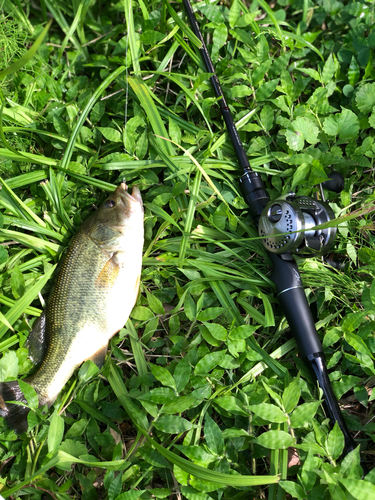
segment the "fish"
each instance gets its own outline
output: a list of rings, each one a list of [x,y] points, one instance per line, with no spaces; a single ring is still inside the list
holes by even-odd
[[[34,325],[27,342],[30,359],[39,366],[33,375],[27,377],[23,380],[34,388],[38,396],[40,406],[53,404],[61,390],[77,368],[86,360],[91,359],[100,367],[104,364],[110,338],[124,326],[136,301],[139,292],[144,236],[144,210],[139,188],[134,186],[130,195],[125,182],[121,184],[84,223],[73,237],[59,266],[57,277],[43,312]],[[18,380],[0,383],[0,415],[17,434],[28,431],[27,415],[30,409],[20,403],[26,403],[26,399],[19,386]],[[12,405],[11,400],[19,403]]]

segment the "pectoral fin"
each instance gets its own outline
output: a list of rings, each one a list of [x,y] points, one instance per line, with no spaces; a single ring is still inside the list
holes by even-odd
[[[108,341],[107,343],[91,356],[92,357],[86,358],[89,359],[98,366],[99,370],[103,367],[105,359],[108,349]]]
[[[46,315],[44,310],[37,320],[36,320],[27,340],[25,345],[28,349],[30,358],[34,364],[40,364],[44,357],[46,353],[48,345],[46,334]]]
[[[98,276],[95,283],[99,287],[109,287],[113,285],[117,279],[118,274],[120,270],[120,267],[113,258],[109,259]]]

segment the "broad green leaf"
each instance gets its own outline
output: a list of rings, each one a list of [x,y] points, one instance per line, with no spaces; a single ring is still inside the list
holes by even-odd
[[[150,369],[154,377],[165,386],[170,387],[175,390],[177,390],[176,387],[175,381],[172,375],[167,369],[163,367],[158,365],[150,364]]]
[[[64,435],[64,420],[58,413],[57,408],[49,419],[50,425],[48,431],[48,453],[52,454],[57,451]]]
[[[324,84],[328,84],[332,79],[334,75],[335,71],[335,63],[332,54],[330,54],[327,59],[323,67],[322,74],[322,81]]]
[[[283,431],[276,430],[272,430],[264,433],[257,437],[255,441],[258,444],[262,446],[273,450],[278,449],[285,449],[293,445],[294,440],[291,435]]]
[[[271,80],[265,83],[256,91],[255,98],[257,102],[264,101],[269,98],[276,88],[278,84],[279,80],[275,79],[276,80]]]
[[[259,327],[252,326],[250,325],[243,325],[236,328],[235,328],[229,332],[229,338],[233,340],[237,340],[244,339],[248,338],[253,335],[253,334]]]
[[[190,294],[187,294],[185,299],[184,306],[184,310],[186,315],[190,321],[195,321],[196,317],[196,305]]]
[[[224,440],[223,436],[222,431],[216,422],[210,417],[207,412],[205,416],[204,433],[207,444],[211,451],[220,456],[224,453]]]
[[[176,395],[175,391],[168,387],[157,387],[137,397],[139,400],[143,400],[148,401],[159,404],[164,404],[169,403],[177,399],[178,396]],[[180,365],[180,363],[176,368],[176,371]]]
[[[147,490],[131,490],[124,492],[119,495],[114,499],[116,500],[139,500],[145,492]]]
[[[340,139],[347,140],[357,136],[359,131],[359,122],[357,117],[354,112],[348,109],[342,109],[344,110],[340,113],[330,116],[326,118],[323,124],[323,128],[326,134],[334,136],[338,135]]]
[[[97,129],[101,132],[105,139],[106,139],[111,142],[122,142],[121,134],[118,130],[108,127],[97,127]]]
[[[23,295],[25,291],[25,281],[24,277],[19,268],[18,264],[16,264],[12,270],[11,275],[11,285],[13,296],[17,299],[23,296]]]
[[[249,407],[251,411],[261,418],[270,422],[279,423],[285,422],[289,419],[280,408],[274,405],[266,403],[262,403],[258,405],[250,405]]]
[[[252,94],[252,90],[249,86],[245,85],[236,85],[227,91],[227,96],[233,99],[248,96]]]
[[[340,456],[343,451],[345,444],[344,437],[342,432],[337,421],[332,430],[329,434],[327,439],[326,446],[328,452],[332,459],[336,460]]]
[[[357,500],[368,500],[375,497],[375,485],[368,481],[349,478],[338,478],[339,482],[344,485],[344,486],[353,497]]]
[[[131,317],[137,320],[144,321],[152,319],[154,317],[154,313],[148,308],[144,306],[137,306],[135,307],[134,307],[131,313]]]
[[[226,351],[222,350],[223,351],[218,351],[205,355],[197,364],[194,371],[196,375],[197,374],[203,373],[202,374],[210,372],[212,369],[216,368],[219,363],[220,359],[222,358]]]
[[[163,405],[161,409],[161,413],[169,414],[182,413],[188,409],[193,406],[197,406],[202,400],[191,394],[189,395],[180,397],[176,400],[172,402]]]
[[[192,428],[192,424],[187,420],[181,417],[176,416],[172,415],[165,415],[160,417],[155,421],[153,423],[154,427],[155,427],[159,430],[169,434],[174,434],[186,432]]]
[[[9,380],[13,380],[17,379],[19,367],[19,363],[18,358],[15,351],[10,351],[3,355],[3,356],[0,360],[0,382],[5,382]]]
[[[267,132],[272,129],[274,118],[274,112],[270,105],[264,105],[260,113],[260,117],[262,124],[264,128]]]
[[[220,307],[213,307],[211,308],[207,308],[203,310],[198,314],[197,319],[202,322],[207,321],[214,320],[224,312],[224,308]]]
[[[344,335],[345,340],[357,351],[367,355],[373,358],[373,356],[371,352],[362,338],[358,335],[352,332],[345,332]]]
[[[364,113],[370,113],[375,105],[375,83],[366,83],[360,87],[356,95],[356,103],[360,111]]]
[[[303,149],[304,145],[304,137],[302,133],[298,131],[288,130],[285,133],[285,134],[287,141],[288,146],[294,151],[300,151]]]
[[[285,412],[289,413],[295,408],[299,401],[301,392],[300,385],[300,379],[299,375],[293,379],[284,390],[282,397],[282,401]]]
[[[214,404],[222,408],[229,413],[235,415],[240,415],[248,417],[249,415],[244,406],[238,399],[233,396],[222,396],[224,397],[219,397],[214,400]]]
[[[192,369],[190,365],[189,360],[186,355],[177,365],[174,371],[173,378],[174,376],[177,391],[180,392],[185,388],[189,381],[190,376]]]
[[[347,314],[344,319],[341,326],[344,332],[351,332],[359,327],[360,323],[361,324],[366,313],[362,311],[358,311],[360,312],[355,312]]]
[[[358,64],[354,55],[353,54],[348,70],[348,74],[349,84],[354,87],[359,80],[360,78],[360,69]]]
[[[147,295],[148,304],[151,310],[156,314],[165,314],[164,308],[162,302],[153,294],[146,291]]]
[[[28,406],[32,409],[34,410],[38,408],[39,404],[39,402],[37,394],[34,388],[23,380],[18,380],[18,383],[21,390],[27,401]]]
[[[226,329],[222,326],[218,324],[212,323],[204,322],[204,324],[214,338],[221,341],[225,341],[227,337],[227,333]]]
[[[310,423],[312,419],[315,415],[320,403],[318,402],[311,402],[305,403],[295,408],[290,417],[290,423],[293,428],[297,428],[302,427]]]
[[[302,135],[304,139],[310,144],[316,144],[318,141],[318,136],[319,130],[315,124],[308,118],[303,117],[299,117],[291,123],[294,131]]]
[[[217,460],[217,456],[215,454],[208,452],[201,446],[189,446],[175,445],[178,450],[180,451],[191,460],[200,465],[207,467],[207,465],[216,460]]]
[[[219,361],[219,366],[225,369],[235,369],[239,367],[240,365],[240,363],[235,359],[231,356],[227,354],[226,354],[222,356]]]
[[[150,464],[156,467],[168,468],[169,470],[170,466],[170,465],[163,455],[161,454],[156,450],[147,445],[139,448],[139,452],[143,459]]]
[[[227,40],[228,33],[226,25],[223,23],[221,23],[216,26],[213,34],[212,43],[212,55],[213,59],[216,59],[216,55],[222,47],[223,47]]]
[[[230,8],[229,13],[229,23],[231,28],[234,28],[241,14],[241,10],[239,2],[239,0],[234,0]]]
[[[280,481],[280,486],[288,493],[294,498],[296,498],[299,500],[305,500],[307,495],[307,494],[300,485],[292,481],[282,480],[284,481]]]

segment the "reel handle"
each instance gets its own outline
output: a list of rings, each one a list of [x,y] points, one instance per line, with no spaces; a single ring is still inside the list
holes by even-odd
[[[338,193],[342,192],[344,188],[345,182],[344,178],[341,173],[336,171],[332,171],[329,175],[329,180],[323,182],[322,185],[325,189]]]

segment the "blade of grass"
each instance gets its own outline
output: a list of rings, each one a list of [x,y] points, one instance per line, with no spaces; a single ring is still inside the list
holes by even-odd
[[[60,8],[56,4],[53,0],[45,0],[45,3],[48,9],[56,20],[62,30],[66,35],[69,31],[69,24],[66,20]],[[76,49],[80,54],[85,55],[85,52],[75,36],[71,36],[70,38],[73,44]]]
[[[40,278],[36,284],[28,290],[26,292],[20,299],[18,299],[5,315],[8,322],[13,325],[18,318],[24,313],[26,309],[31,303],[42,289],[55,270],[57,266],[56,264],[49,269],[45,275]],[[4,324],[0,326],[0,338],[2,338],[9,328]]]
[[[61,249],[60,245],[25,234],[16,231],[5,229],[0,229],[0,237],[7,239],[14,240],[28,247],[44,253],[58,253]]]
[[[83,2],[79,4],[76,14],[67,32],[63,41],[62,42],[58,52],[58,60],[60,64],[61,57],[68,43],[72,38],[76,30],[81,17],[82,12],[84,8],[84,3],[86,2]]]
[[[16,345],[19,341],[19,337],[18,335],[14,335],[1,342],[0,343],[0,353],[5,351],[7,350],[14,345]]]
[[[199,49],[203,46],[200,40],[193,32],[180,18],[169,2],[166,2],[167,9],[169,13],[175,22],[181,30],[186,38],[188,38],[193,45]]]
[[[278,34],[279,35],[283,50],[285,51],[286,49],[284,41],[284,37],[281,30],[278,22],[272,10],[265,0],[257,0],[259,5],[260,5],[267,14],[273,23]]]
[[[67,144],[60,166],[63,169],[67,169],[72,156],[76,141],[79,133],[89,113],[96,102],[100,96],[104,91],[120,74],[124,72],[126,68],[124,66],[120,66],[114,71],[101,83],[92,96],[82,112],[72,132]]]
[[[44,234],[56,240],[61,242],[64,237],[60,234],[53,230],[46,228],[48,227],[43,227],[30,221],[27,221],[23,219],[19,219],[15,217],[4,215],[3,217],[4,223],[15,226],[28,231],[32,231],[40,234]]]
[[[102,180],[82,174],[78,174],[65,168],[57,167],[58,170],[65,173],[74,178],[92,186],[94,186],[105,191],[109,191],[110,192],[115,190],[117,186],[114,184],[112,184]]]
[[[131,343],[132,350],[134,357],[137,369],[140,376],[147,374],[149,370],[148,369],[143,350],[136,330],[130,318],[126,322],[126,327],[129,333],[129,336]],[[146,387],[144,385],[144,390]]]
[[[142,107],[146,113],[152,128],[156,136],[162,139],[164,138],[169,139],[169,136],[154,102],[150,94],[150,91],[143,81],[138,77],[129,77],[128,81],[139,100]],[[161,149],[168,155],[173,155],[174,153],[172,145],[167,141],[159,141]]]
[[[34,133],[41,136],[46,136],[60,141],[64,143],[68,143],[68,138],[62,136],[58,134],[43,130],[36,129],[32,129],[27,127],[20,127],[5,126],[3,129],[4,133],[12,133],[32,135]],[[91,148],[83,144],[75,143],[75,148],[86,153],[93,155],[95,154],[95,151]]]
[[[0,148],[0,159],[10,160],[14,161],[25,162],[25,159],[31,163],[37,163],[35,164],[54,166],[58,165],[58,161],[54,159],[45,157],[45,156],[35,154],[26,152],[18,153],[17,154],[5,148]]]
[[[6,306],[11,308],[16,302],[16,301],[10,298],[0,294],[0,303]],[[29,315],[35,316],[39,317],[42,311],[34,307],[30,306],[26,308],[24,312]],[[23,271],[26,269],[21,269],[22,265],[20,266],[19,266],[21,271]]]
[[[184,222],[184,229],[179,255],[179,267],[183,267],[187,247],[191,234],[191,230],[194,219],[197,201],[201,183],[202,175],[201,170],[196,170],[195,176],[192,188],[190,195],[190,198]]]
[[[25,218],[32,220],[39,226],[46,228],[46,223],[41,219],[22,201],[7,184],[0,176],[0,185],[3,190],[16,202]]]
[[[146,414],[139,408],[135,404],[128,396],[128,392],[124,384],[122,374],[119,373],[118,368],[114,364],[112,360],[108,360],[107,377],[110,384],[116,396],[131,419],[134,425],[138,425],[147,430],[149,426]]]
[[[85,411],[91,416],[97,420],[107,425],[116,432],[120,434],[120,432],[118,428],[112,421],[112,420],[96,408],[92,406],[86,402],[82,400],[76,399],[74,399],[74,403],[79,405]]]
[[[288,37],[307,47],[311,50],[313,50],[324,62],[324,58],[320,51],[311,43],[306,40],[301,36],[288,31],[280,30],[282,29],[276,30],[270,27],[264,28],[266,27],[260,27],[261,31],[264,32],[269,32],[275,35],[280,36],[279,31],[281,32],[281,36],[280,40],[282,41],[282,38],[287,37]]]
[[[132,4],[131,0],[123,0],[123,4],[124,8],[126,23],[128,36],[130,51],[132,59],[133,69],[136,76],[140,73],[139,55],[139,51],[136,38],[136,33],[134,25],[133,11]]]
[[[244,324],[242,317],[239,312],[223,281],[213,281],[210,285],[222,306],[227,310],[232,317],[236,325],[240,326]],[[281,378],[285,377],[286,369],[279,363],[271,358],[272,357],[262,349],[253,337],[249,337],[247,340],[248,345],[262,356],[265,363]]]
[[[238,487],[253,486],[257,485],[274,484],[278,482],[279,480],[278,476],[247,476],[239,474],[234,475],[218,472],[198,465],[177,455],[159,444],[147,434],[144,430],[137,426],[137,427],[151,444],[158,451],[166,458],[181,469],[195,477],[204,481],[222,484],[226,486]]]
[[[31,47],[24,56],[23,56],[17,61],[0,72],[0,79],[17,71],[31,60],[34,56],[39,47],[46,35],[52,23],[52,19],[51,19],[41,33],[37,39]]]

